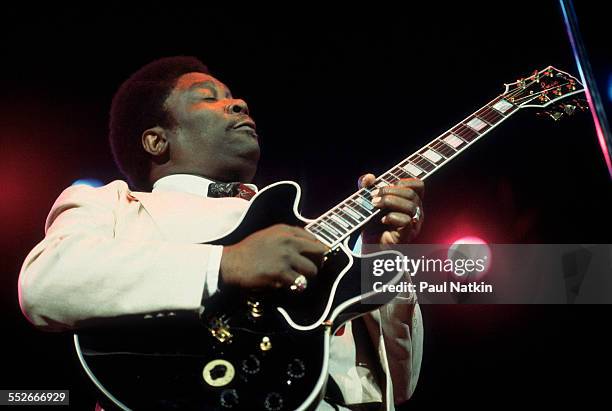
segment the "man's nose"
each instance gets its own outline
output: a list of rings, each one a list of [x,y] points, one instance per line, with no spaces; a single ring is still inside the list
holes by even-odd
[[[249,115],[249,111],[247,103],[244,100],[240,99],[234,99],[226,108],[227,112],[230,114],[240,114]]]

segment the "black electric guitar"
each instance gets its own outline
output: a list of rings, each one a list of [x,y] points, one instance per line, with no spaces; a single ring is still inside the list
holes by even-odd
[[[182,327],[174,325],[180,321],[168,321],[168,327],[128,327],[77,333],[74,338],[77,354],[85,371],[110,404],[122,410],[313,410],[326,392],[330,338],[340,326],[351,319],[376,309],[395,296],[382,297],[372,290],[362,289],[362,278],[370,261],[395,252],[384,252],[358,256],[349,247],[349,240],[359,233],[361,227],[379,212],[371,203],[371,192],[374,188],[393,184],[402,178],[416,177],[425,179],[522,108],[539,107],[555,119],[586,106],[573,96],[584,90],[577,79],[551,66],[506,86],[503,93],[378,177],[375,187],[357,191],[317,219],[309,220],[299,215],[300,188],[295,182],[280,182],[264,188],[252,199],[248,209],[233,230],[210,244],[230,245],[237,242],[254,232],[278,223],[302,226],[331,248],[317,276],[302,293],[297,294],[289,290],[272,292],[265,295],[218,293],[207,302],[200,326]],[[397,283],[404,274],[397,271],[377,280],[389,284]]]

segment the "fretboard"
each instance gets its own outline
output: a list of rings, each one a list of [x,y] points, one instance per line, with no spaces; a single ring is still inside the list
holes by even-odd
[[[371,193],[376,189],[384,186],[396,184],[400,179],[409,178],[418,178],[424,180],[461,153],[471,145],[517,111],[518,107],[505,99],[502,94],[424,146],[378,177],[373,186],[359,190],[309,224],[305,228],[325,244],[332,248],[336,246],[380,212],[371,202],[372,198]]]

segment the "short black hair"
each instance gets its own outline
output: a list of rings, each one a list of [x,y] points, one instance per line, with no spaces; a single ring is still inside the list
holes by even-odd
[[[171,115],[164,107],[164,103],[176,84],[177,80],[186,73],[195,72],[210,74],[207,67],[196,57],[188,56],[163,57],[150,63],[141,68],[127,79],[120,87],[113,98],[110,111],[109,134],[110,145],[116,163],[119,169],[125,176],[133,189],[147,191],[151,190],[151,184],[149,180],[150,166],[150,156],[143,148],[141,142],[141,135],[147,129],[157,126],[170,129],[174,124],[174,120]]]

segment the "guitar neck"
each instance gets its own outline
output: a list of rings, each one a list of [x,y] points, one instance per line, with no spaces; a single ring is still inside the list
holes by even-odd
[[[512,104],[504,93],[488,103],[445,132],[440,135],[384,173],[379,176],[372,187],[360,189],[312,222],[304,228],[325,244],[332,248],[340,243],[380,212],[371,203],[371,193],[374,189],[389,185],[394,185],[402,178],[417,178],[424,180],[461,153],[478,140],[517,111],[519,106]]]

